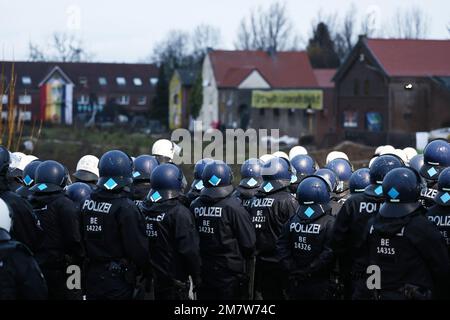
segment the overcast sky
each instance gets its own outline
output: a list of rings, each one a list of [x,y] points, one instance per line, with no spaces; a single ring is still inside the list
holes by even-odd
[[[155,43],[162,38],[172,29],[192,30],[197,24],[204,23],[220,28],[222,39],[220,47],[226,49],[233,49],[233,44],[241,18],[248,14],[252,8],[269,5],[273,0],[101,0],[0,0],[0,40],[1,58],[6,59],[25,60],[28,56],[28,43],[31,41],[42,45],[46,43],[53,32],[71,32],[82,38],[87,49],[94,54],[97,61],[132,62],[141,60],[150,54]],[[436,39],[449,39],[450,35],[446,27],[450,24],[450,0],[359,0],[354,1],[361,16],[368,11],[375,12],[381,29],[389,23],[389,19],[398,7],[405,8],[408,4],[417,5],[424,9],[430,20],[428,37]],[[344,13],[353,1],[338,0],[285,0],[296,31],[305,39],[309,33],[311,20],[316,17],[318,11]]]

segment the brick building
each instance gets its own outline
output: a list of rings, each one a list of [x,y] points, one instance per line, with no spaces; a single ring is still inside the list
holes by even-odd
[[[84,122],[95,117],[96,121],[114,121],[119,114],[128,116],[129,120],[144,119],[148,116],[157,83],[158,69],[154,64],[91,63],[51,62],[18,62],[4,61],[0,63],[3,68],[3,76],[6,84],[9,84],[13,69],[15,77],[15,103],[22,112],[25,120],[42,120],[55,123],[70,124],[78,121]],[[7,91],[2,100],[5,108],[8,98]]]
[[[339,139],[347,139],[377,145],[389,143],[399,146],[413,144],[416,131],[429,131],[437,128],[450,127],[450,40],[428,40],[368,39],[361,36],[350,55],[338,70],[333,79],[335,83],[335,113],[337,124],[337,131]]]

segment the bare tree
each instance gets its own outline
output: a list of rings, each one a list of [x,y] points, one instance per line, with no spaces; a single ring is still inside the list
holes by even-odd
[[[180,30],[171,30],[166,36],[166,37],[155,45],[152,55],[150,58],[151,61],[165,66],[166,70],[166,76],[170,77],[172,72],[177,68],[186,66],[192,61],[190,43],[190,37],[188,33]]]
[[[92,59],[92,54],[88,53],[84,47],[83,42],[72,34],[54,32],[51,38],[48,47],[44,50],[36,44],[29,42],[29,61],[45,61],[49,60],[67,62],[75,62],[88,61]]]
[[[262,7],[252,11],[249,17],[244,17],[239,26],[237,37],[235,44],[236,49],[247,50],[271,50],[276,51],[294,49],[298,46],[298,38],[295,34],[292,23],[287,14],[287,8],[285,4],[280,2],[274,2],[266,9]]]
[[[403,10],[397,9],[393,19],[392,32],[391,36],[400,38],[409,39],[418,39],[425,38],[428,33],[429,18],[426,14],[421,8],[417,7],[413,7]]]
[[[192,49],[194,57],[198,60],[201,60],[206,53],[208,48],[213,48],[220,44],[221,38],[220,29],[206,24],[201,24],[196,27],[192,33],[191,40]]]

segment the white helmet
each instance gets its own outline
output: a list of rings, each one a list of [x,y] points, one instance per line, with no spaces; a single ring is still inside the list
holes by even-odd
[[[18,167],[23,157],[24,158],[26,156],[24,153],[20,152],[14,152],[10,154],[10,159],[11,157],[10,164],[10,168],[13,169],[14,169]]]
[[[180,147],[171,141],[167,139],[160,139],[155,142],[154,143],[152,147],[152,155],[157,156],[163,156],[168,158],[171,160],[173,160],[175,154],[178,154],[180,151]]]
[[[292,160],[295,156],[300,155],[306,155],[308,154],[307,149],[301,146],[294,146],[294,147],[290,149],[289,154],[289,159],[291,159]]]
[[[99,160],[96,156],[90,155],[84,155],[78,162],[76,168],[76,172],[72,175],[76,178],[81,181],[85,181],[89,182],[93,181],[97,181],[99,177],[99,171],[98,166]]]
[[[39,160],[38,159],[36,156],[30,155],[25,155],[25,156],[21,158],[19,163],[17,167],[19,170],[23,171],[28,164],[35,160]]]
[[[273,158],[274,158],[274,156],[270,154],[265,154],[259,157],[259,158],[263,163],[267,163],[269,161]]]
[[[281,151],[277,151],[273,153],[272,156],[286,159],[286,160],[290,161],[288,154],[284,153],[286,152]]]
[[[327,164],[335,159],[342,158],[340,159],[344,159],[348,161],[349,161],[349,159],[347,155],[343,152],[339,151],[332,151],[327,155],[326,160],[326,164]]]
[[[11,227],[12,223],[11,215],[11,211],[9,207],[4,200],[0,198],[0,228],[10,232]]]
[[[406,155],[408,162],[409,164],[409,162],[412,158],[418,154],[417,150],[411,147],[407,147],[403,149],[403,150]]]
[[[382,151],[381,149],[380,155],[387,154],[394,154],[395,150],[396,150],[393,146],[389,145],[385,145],[384,147],[383,145]]]
[[[375,151],[374,154],[375,155],[381,155],[381,153],[382,153],[385,146],[383,145],[379,146],[378,146]]]
[[[408,163],[408,159],[405,152],[401,149],[395,149],[389,154],[393,154],[397,156],[401,159],[402,159],[403,163],[406,164]]]

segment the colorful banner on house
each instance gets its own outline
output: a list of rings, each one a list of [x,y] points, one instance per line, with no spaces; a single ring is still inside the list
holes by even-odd
[[[40,89],[41,101],[41,120],[48,122],[62,124],[72,124],[72,108],[73,86],[72,84],[65,84],[64,82],[57,80],[53,80],[42,85]]]
[[[323,90],[310,90],[306,89],[304,90],[252,90],[252,107],[257,108],[274,108],[297,109],[306,109],[323,110]]]

